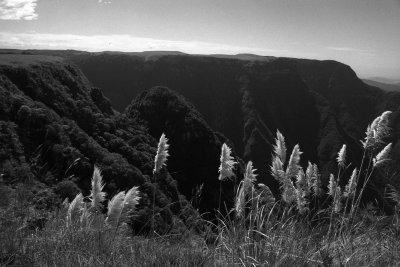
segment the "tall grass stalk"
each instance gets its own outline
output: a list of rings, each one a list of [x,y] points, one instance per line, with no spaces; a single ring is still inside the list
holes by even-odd
[[[155,205],[157,182],[157,173],[164,167],[162,166],[166,166],[166,162],[169,155],[168,148],[169,148],[168,139],[163,132],[159,140],[158,145],[157,151],[154,162],[153,176],[154,184],[153,192],[152,207],[152,216],[151,227],[152,233],[155,233],[155,226],[154,222],[155,220]]]

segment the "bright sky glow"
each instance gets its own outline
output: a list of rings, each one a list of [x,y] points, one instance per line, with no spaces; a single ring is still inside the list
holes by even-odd
[[[400,0],[161,0],[0,0],[0,48],[8,48],[73,49],[91,51],[102,51],[106,50],[123,51],[172,50],[189,53],[206,54],[223,53],[227,54],[248,53],[263,55],[321,59],[333,59],[350,65],[360,77],[377,76],[400,80]]]

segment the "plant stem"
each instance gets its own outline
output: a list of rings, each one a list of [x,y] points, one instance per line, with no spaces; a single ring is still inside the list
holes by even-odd
[[[220,181],[219,192],[219,204],[218,211],[221,212],[221,207],[220,209],[221,204],[221,200],[222,190],[222,181]]]
[[[151,227],[152,235],[155,231],[154,227],[155,213],[155,205],[156,189],[156,172],[153,177],[154,177],[154,183],[153,196],[152,213],[152,220],[151,224],[152,223]]]

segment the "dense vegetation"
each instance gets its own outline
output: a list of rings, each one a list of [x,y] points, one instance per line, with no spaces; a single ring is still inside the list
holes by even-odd
[[[92,88],[78,69],[58,58],[48,58],[43,62],[43,57],[14,58],[17,64],[6,58],[8,63],[0,65],[0,107],[0,141],[1,175],[3,183],[12,189],[18,188],[20,184],[29,184],[27,197],[32,196],[32,204],[41,208],[52,209],[65,198],[72,199],[77,192],[87,193],[90,188],[90,179],[94,164],[101,168],[107,184],[105,190],[109,196],[120,190],[125,190],[135,186],[141,186],[144,196],[140,204],[140,214],[134,223],[138,225],[137,229],[144,231],[150,227],[146,224],[153,211],[146,195],[153,195],[155,190],[157,196],[156,207],[160,210],[159,225],[162,229],[171,227],[171,221],[185,221],[187,216],[183,212],[196,212],[178,191],[176,183],[167,171],[159,175],[159,182],[155,182],[152,177],[153,161],[155,155],[157,140],[148,134],[146,127],[134,119],[114,111],[99,89]]]

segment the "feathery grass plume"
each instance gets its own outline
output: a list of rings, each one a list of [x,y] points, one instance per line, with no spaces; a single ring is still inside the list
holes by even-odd
[[[322,188],[322,184],[320,179],[320,175],[317,164],[313,164],[312,167],[310,165],[309,167],[312,168],[312,172],[311,170],[308,172],[310,176],[310,178],[307,178],[311,181],[311,185],[313,193],[314,196],[319,197],[323,195],[324,193],[323,189]]]
[[[279,169],[280,168],[279,164],[280,164],[279,158],[277,155],[274,160],[271,168],[271,172],[274,176],[274,177],[280,181],[281,188],[282,192],[282,198],[288,205],[296,201],[297,197],[296,193],[296,189],[293,184],[292,179],[296,177],[298,173],[301,168],[299,164],[301,152],[298,143],[293,149],[292,153],[289,160],[288,165],[285,172]]]
[[[374,167],[377,167],[388,160],[389,160],[389,155],[391,151],[392,143],[390,143],[384,147],[377,155],[373,160]]]
[[[166,166],[167,157],[169,156],[168,149],[169,147],[168,140],[165,135],[164,133],[163,133],[160,138],[158,145],[157,153],[155,157],[155,165],[153,170],[153,174],[158,172],[165,164]]]
[[[306,198],[309,192],[305,173],[301,168],[297,175],[296,180],[296,195],[297,207],[299,211],[301,214],[305,213],[308,209],[308,201]]]
[[[299,163],[302,152],[301,152],[298,144],[296,144],[295,147],[294,147],[287,166],[286,173],[286,178],[290,179],[296,177],[299,171],[300,167]]]
[[[219,180],[222,181],[231,177],[235,175],[234,174],[232,170],[234,166],[236,163],[231,155],[231,148],[224,143],[222,146],[221,151],[220,164],[221,162],[219,169]]]
[[[341,209],[341,204],[342,194],[340,186],[337,183],[333,174],[330,174],[330,178],[328,186],[328,195],[329,195],[333,197],[333,201],[332,203],[334,212],[338,213]]]
[[[107,217],[105,222],[110,226],[114,228],[116,228],[118,225],[120,219],[124,204],[125,196],[125,192],[121,191],[116,195],[112,198],[108,204],[108,208]]]
[[[313,187],[313,183],[316,176],[315,171],[313,164],[309,161],[308,164],[305,175],[307,191],[308,194],[311,194]]]
[[[346,144],[343,144],[343,145],[339,152],[338,151],[337,161],[338,165],[343,168],[344,166],[345,168],[346,162]]]
[[[376,139],[377,135],[377,129],[380,119],[381,121],[381,116],[376,117],[374,120],[367,128],[365,140],[363,143],[362,141],[363,145],[364,149],[366,149],[375,146],[375,145],[377,141]]]
[[[255,169],[253,169],[253,165],[252,161],[249,161],[246,167],[245,178],[244,176],[245,181],[247,179],[253,183],[257,180],[256,179],[257,174],[253,173],[257,170]]]
[[[355,193],[357,182],[357,174],[358,172],[356,167],[353,171],[351,176],[345,188],[345,190],[343,196],[346,197],[350,197],[354,195]]]
[[[236,216],[237,218],[241,218],[243,215],[244,214],[245,198],[244,181],[241,181],[239,185],[239,189],[236,196],[235,201],[235,208]]]
[[[82,193],[79,193],[69,205],[67,213],[67,225],[70,225],[78,218],[84,207],[84,204],[83,197]]]
[[[236,197],[235,206],[236,214],[239,218],[243,215],[246,198],[253,187],[256,180],[256,176],[258,176],[254,173],[257,169],[253,169],[253,166],[251,161],[249,161],[246,167],[246,171],[243,179],[240,184],[240,188],[238,193]]]
[[[383,138],[389,133],[390,129],[389,125],[388,127],[389,121],[389,116],[390,116],[392,112],[390,111],[386,111],[382,113],[382,115],[377,117],[367,128],[366,134],[365,141],[361,141],[365,150],[366,149],[376,146],[378,144],[382,143],[382,138]]]
[[[381,114],[380,119],[376,128],[376,135],[379,140],[380,140],[388,134],[389,134],[390,130],[389,123],[389,116],[393,113],[390,111],[386,111]]]
[[[284,177],[285,173],[283,170],[283,164],[279,156],[274,156],[272,160],[272,164],[270,168],[271,168],[271,174],[276,180],[281,181],[282,181],[283,177]]]
[[[308,212],[308,205],[309,203],[305,195],[305,194],[304,190],[297,188],[296,189],[296,198],[297,208],[300,214],[304,214],[307,210]]]
[[[301,169],[300,169],[296,177],[296,188],[299,189],[303,190],[303,191],[307,192],[307,183],[306,176],[303,170]]]
[[[335,196],[336,189],[338,186],[335,180],[335,178],[333,174],[330,174],[330,178],[328,186],[328,192],[327,194],[333,197]]]
[[[274,154],[279,157],[282,163],[285,163],[286,159],[286,155],[287,151],[284,137],[279,130],[277,130],[276,139],[276,143],[274,146]]]
[[[106,223],[112,227],[116,228],[121,222],[125,221],[128,217],[129,213],[135,211],[137,205],[140,199],[140,193],[137,186],[131,188],[126,194],[124,191],[120,192],[112,198],[108,205],[108,210],[107,214]]]
[[[374,132],[371,125],[368,125],[367,128],[366,133],[365,131],[366,136],[363,142],[362,140],[361,142],[363,144],[363,148],[366,149],[372,147],[374,143]]]
[[[96,166],[94,166],[93,177],[92,175],[91,186],[91,193],[89,197],[91,201],[91,205],[94,211],[98,211],[100,212],[103,207],[102,203],[105,199],[106,192],[102,192],[105,185],[102,179],[101,170]]]
[[[295,202],[297,199],[296,188],[295,188],[291,179],[285,176],[283,180],[283,182],[281,186],[282,190],[282,198],[287,204],[291,204]]]
[[[127,218],[129,213],[132,212],[134,212],[136,209],[137,203],[138,205],[140,198],[141,200],[139,189],[138,191],[138,186],[134,186],[136,187],[132,187],[125,195],[124,201],[123,204],[123,208],[120,221],[125,219]]]

